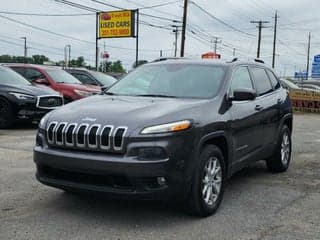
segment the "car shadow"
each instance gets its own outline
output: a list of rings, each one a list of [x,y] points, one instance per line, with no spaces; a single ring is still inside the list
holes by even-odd
[[[150,200],[143,200],[116,198],[101,194],[78,193],[60,192],[50,199],[49,206],[59,206],[72,215],[82,215],[85,213],[87,217],[99,218],[101,220],[109,222],[111,218],[113,223],[129,224],[136,224],[142,221],[144,225],[154,226],[155,223],[166,221],[188,221],[192,222],[199,219],[199,218],[188,213],[184,207],[184,203]],[[251,181],[255,178],[260,178],[264,175],[268,174],[264,164],[259,162],[251,166],[242,170],[234,175],[227,181],[225,198],[231,197],[228,193],[228,189],[234,189],[240,183],[247,183],[248,180]],[[223,215],[223,209],[228,207],[223,203],[215,215]],[[230,199],[223,199],[230,203]]]

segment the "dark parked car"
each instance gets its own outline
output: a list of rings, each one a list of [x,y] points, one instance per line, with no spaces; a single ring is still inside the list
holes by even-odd
[[[269,170],[273,172],[284,172],[289,167],[291,152],[292,112],[287,91],[281,87],[278,79],[270,68],[256,62],[242,62],[235,59],[231,62],[178,60],[162,61],[141,66],[111,87],[104,95],[100,95],[72,103],[47,115],[41,121],[34,150],[34,158],[37,168],[36,178],[44,184],[69,191],[80,190],[102,192],[119,195],[174,199],[186,203],[191,210],[200,216],[207,216],[215,212],[222,200],[226,179],[239,170],[258,160],[264,159]]]
[[[30,82],[38,84],[47,86],[62,94],[66,103],[86,97],[94,95],[100,93],[100,87],[94,86],[84,85],[74,77],[66,72],[60,68],[51,66],[40,65],[26,64],[7,64],[7,66],[23,76]]]
[[[10,127],[18,120],[38,121],[49,111],[62,105],[63,105],[63,98],[58,93],[47,87],[40,87],[34,86],[21,76],[15,72],[8,68],[0,66],[0,129]]]
[[[84,84],[87,84],[94,85],[102,87],[102,89],[105,89],[109,87],[116,82],[118,80],[113,77],[100,72],[84,69],[70,68],[71,69],[66,69],[66,71],[75,77],[81,82]]]

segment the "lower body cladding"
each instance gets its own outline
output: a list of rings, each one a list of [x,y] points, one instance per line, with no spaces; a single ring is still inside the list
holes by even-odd
[[[161,138],[156,142],[136,142],[131,145],[127,144],[127,150],[125,154],[118,154],[98,152],[79,151],[75,150],[49,147],[45,144],[40,145],[37,139],[37,145],[34,149],[34,161],[37,166],[36,178],[43,184],[67,190],[93,191],[107,193],[114,196],[129,196],[144,199],[175,199],[179,200],[184,199],[188,195],[191,185],[192,174],[194,168],[192,166],[195,159],[193,150],[194,146],[192,137],[180,136]],[[154,149],[163,149],[165,155],[157,159],[148,159],[153,149],[151,145],[156,147]],[[147,149],[147,152],[143,152],[144,158],[139,160],[137,149]]]

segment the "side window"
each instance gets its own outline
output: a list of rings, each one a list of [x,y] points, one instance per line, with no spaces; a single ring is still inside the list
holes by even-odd
[[[25,77],[25,72],[24,68],[15,67],[11,67],[11,69],[18,73],[24,77]]]
[[[266,72],[263,68],[255,67],[251,67],[251,69],[255,83],[257,91],[257,92],[259,95],[263,95],[272,91],[273,89],[270,81],[268,76]]]
[[[271,82],[273,88],[276,89],[280,88],[280,84],[279,82],[272,71],[268,70],[267,71],[267,72]]]
[[[232,93],[235,89],[243,88],[246,88],[253,89],[253,87],[249,72],[247,67],[240,67],[234,71],[231,82],[231,89]]]
[[[38,79],[45,78],[45,77],[42,73],[37,70],[33,69],[30,68],[29,70],[29,68],[25,70],[25,78],[26,78],[30,81],[34,81]]]
[[[88,76],[84,74],[78,73],[72,73],[72,75],[82,82],[83,84],[87,84],[96,85],[98,84],[92,79]]]

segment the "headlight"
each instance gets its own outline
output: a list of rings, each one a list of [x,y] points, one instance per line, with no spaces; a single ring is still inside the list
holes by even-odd
[[[92,95],[92,93],[90,92],[79,90],[75,89],[74,92],[79,95],[84,97],[88,97]]]
[[[9,93],[17,98],[17,99],[22,100],[34,100],[35,98],[35,96],[31,95],[23,94],[21,93],[11,92]]]
[[[44,117],[43,116],[39,123],[39,126],[37,126],[41,129],[45,129],[47,121],[49,117],[52,112],[47,113]]]
[[[187,120],[182,120],[184,121],[181,121],[170,123],[153,126],[144,128],[141,132],[141,134],[150,134],[161,133],[176,132],[180,131],[185,130],[191,127],[191,121]]]

